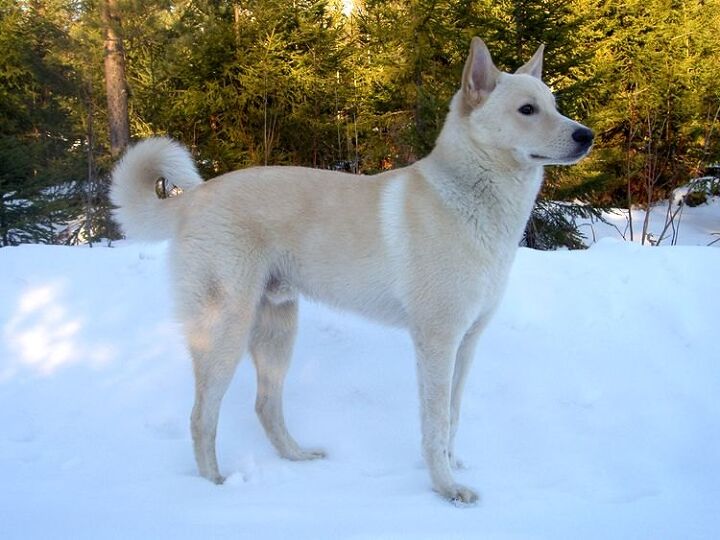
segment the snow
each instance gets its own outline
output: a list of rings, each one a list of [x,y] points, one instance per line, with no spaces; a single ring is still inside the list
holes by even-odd
[[[648,230],[652,244],[667,245],[673,245],[673,233],[675,233],[675,244],[703,246],[713,245],[720,248],[720,197],[709,197],[708,203],[693,207],[685,205],[678,212],[678,201],[688,192],[688,187],[676,189],[671,206],[665,200],[651,206]],[[630,240],[629,213],[632,216],[633,228],[633,241],[640,243],[646,211],[634,207],[630,212],[626,209],[615,209],[603,212],[602,216],[606,223],[588,220],[578,220],[580,231],[586,239],[585,243],[589,245],[604,238]],[[674,226],[666,227],[669,217],[674,215]]]
[[[5,539],[61,538],[466,539],[580,538],[715,539],[720,526],[720,371],[717,331],[720,318],[720,250],[706,247],[648,247],[604,238],[587,251],[538,252],[520,249],[502,306],[482,340],[468,383],[458,442],[458,454],[469,467],[456,473],[459,481],[479,489],[483,501],[475,507],[457,509],[433,493],[420,454],[414,363],[409,338],[403,333],[309,303],[301,304],[301,327],[286,390],[288,426],[302,444],[327,449],[328,460],[297,464],[278,458],[254,417],[254,374],[250,361],[243,361],[223,404],[218,441],[221,471],[230,477],[224,486],[214,486],[196,475],[188,423],[193,394],[192,371],[178,325],[172,319],[164,246],[60,247],[30,245],[0,249],[0,536]]]

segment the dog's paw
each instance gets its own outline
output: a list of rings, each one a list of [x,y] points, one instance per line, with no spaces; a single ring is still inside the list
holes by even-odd
[[[319,449],[299,449],[289,455],[283,456],[292,461],[306,461],[322,459],[326,458],[326,451]]]
[[[205,478],[211,482],[216,485],[221,485],[225,483],[226,478],[224,476],[217,474],[219,475],[205,476],[203,477]]]
[[[325,451],[320,449],[312,449],[308,450],[304,450],[301,455],[302,455],[302,460],[312,460],[325,459],[327,455]]]
[[[454,505],[460,507],[471,506],[477,504],[479,500],[479,495],[473,490],[465,486],[457,484],[454,485],[440,493]]]

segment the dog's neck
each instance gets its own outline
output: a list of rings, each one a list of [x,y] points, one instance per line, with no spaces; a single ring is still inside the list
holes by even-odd
[[[544,169],[540,166],[530,168],[520,166],[509,153],[504,155],[493,150],[486,151],[479,149],[470,141],[456,132],[466,120],[462,118],[453,106],[432,153],[418,163],[424,177],[436,190],[449,207],[457,211],[468,224],[475,229],[475,235],[506,233],[515,243],[519,241],[542,183]],[[503,230],[497,231],[483,231],[479,226],[486,227],[491,223]]]

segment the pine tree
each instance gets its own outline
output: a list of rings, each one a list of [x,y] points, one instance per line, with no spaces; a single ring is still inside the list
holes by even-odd
[[[651,1],[605,2],[598,6],[600,15],[616,23],[601,35],[596,62],[601,73],[603,91],[594,104],[593,120],[600,134],[601,141],[592,158],[584,167],[600,169],[607,180],[603,197],[614,203],[624,201],[628,206],[639,203],[647,207],[680,184],[701,173],[704,164],[720,157],[720,144],[717,136],[720,99],[714,66],[720,56],[720,39],[714,29],[720,21],[720,5],[701,1],[677,2]],[[646,223],[641,234],[645,241]],[[631,227],[631,237],[637,227]]]
[[[416,0],[409,2],[390,0],[368,0],[359,6],[352,20],[355,25],[353,64],[362,102],[358,118],[364,141],[363,153],[367,159],[369,171],[408,164],[424,156],[431,150],[444,120],[450,98],[457,89],[469,41],[474,34],[472,17],[467,17],[467,2],[452,0]]]
[[[0,245],[31,241],[84,241],[112,237],[105,191],[109,171],[123,142],[111,135],[114,114],[105,99],[104,48],[108,28],[118,30],[103,20],[101,7],[113,4],[122,14],[129,130],[137,137],[166,133],[188,144],[209,177],[248,165],[297,164],[369,173],[410,163],[430,152],[457,86],[471,36],[478,35],[487,41],[499,68],[513,72],[543,42],[546,46],[544,79],[556,94],[560,111],[587,124],[599,134],[592,156],[573,168],[547,169],[546,185],[526,235],[526,244],[544,248],[558,242],[578,247],[573,215],[588,211],[584,205],[558,205],[549,201],[587,199],[596,204],[641,203],[646,206],[720,158],[720,93],[715,65],[720,54],[720,6],[717,2],[664,0],[550,0],[539,2],[520,0],[356,0],[352,14],[342,14],[342,0],[198,0],[188,1],[160,0],[0,0]],[[58,233],[59,225],[74,221],[68,236]]]
[[[73,72],[60,58],[58,52],[69,48],[66,24],[70,19],[70,13],[61,2],[29,2],[23,5],[7,0],[0,0],[0,246],[29,242],[59,242],[59,227],[78,214],[77,179],[83,165],[83,156],[78,147],[79,139],[71,107],[76,98]]]

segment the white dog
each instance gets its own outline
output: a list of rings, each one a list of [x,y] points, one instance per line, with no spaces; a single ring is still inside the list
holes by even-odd
[[[227,174],[203,183],[186,148],[166,138],[149,138],[130,149],[114,170],[111,195],[117,218],[128,237],[148,240],[172,238],[171,262],[178,314],[184,326],[194,366],[196,392],[191,421],[195,455],[201,476],[221,484],[215,451],[216,430],[221,401],[243,353],[249,350],[258,372],[256,411],[267,435],[281,456],[295,461],[324,457],[321,451],[301,449],[285,428],[282,406],[282,390],[297,328],[298,295],[302,295],[393,325],[407,327],[415,346],[420,394],[423,451],[435,491],[455,503],[474,503],[477,493],[453,481],[453,446],[464,385],[479,336],[500,301],[517,247],[542,182],[544,164],[574,164],[588,153],[593,141],[593,131],[559,114],[549,88],[541,82],[542,48],[514,74],[501,73],[494,65],[484,42],[473,38],[460,89],[454,96],[443,129],[431,154],[410,166],[369,177],[298,167],[252,168]],[[153,188],[160,177],[184,191],[181,195],[160,200]]]

